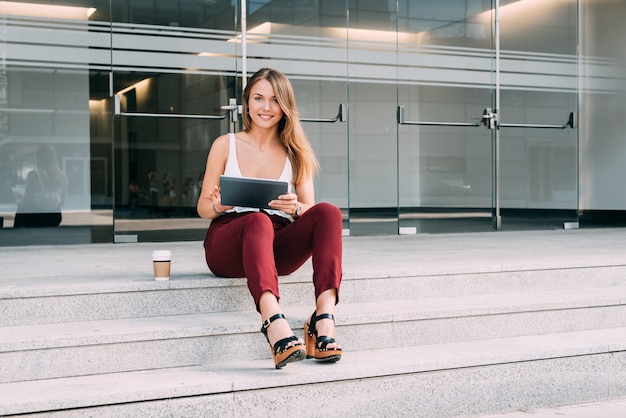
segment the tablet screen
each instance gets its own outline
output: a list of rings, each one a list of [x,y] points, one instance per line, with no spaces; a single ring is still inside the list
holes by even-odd
[[[227,206],[235,206],[261,208],[271,209],[268,204],[271,200],[275,200],[280,195],[288,193],[288,182],[282,181],[264,179],[245,177],[232,177],[221,175],[220,181],[221,204]]]

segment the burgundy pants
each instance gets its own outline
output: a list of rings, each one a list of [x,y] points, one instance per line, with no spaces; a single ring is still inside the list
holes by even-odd
[[[206,263],[214,274],[224,277],[246,277],[249,289],[258,311],[259,299],[264,292],[269,291],[279,299],[278,276],[293,273],[312,256],[313,278],[316,299],[323,292],[333,288],[337,290],[337,302],[342,274],[342,219],[340,209],[328,203],[318,203],[308,210],[294,222],[276,215],[269,215],[263,212],[229,213],[212,220],[204,241]]]

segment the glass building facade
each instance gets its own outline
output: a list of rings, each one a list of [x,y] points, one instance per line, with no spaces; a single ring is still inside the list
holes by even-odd
[[[240,129],[239,106],[246,77],[262,67],[273,67],[285,73],[292,82],[306,132],[320,161],[321,171],[315,182],[317,200],[334,203],[343,210],[345,235],[383,235],[581,227],[619,223],[626,212],[626,193],[622,182],[626,177],[626,2],[620,0],[72,0],[0,2],[0,246],[16,245],[201,240],[209,221],[198,218],[195,207],[210,145],[219,134]],[[64,180],[48,191],[50,168],[42,168],[42,149],[50,152]],[[56,222],[46,223],[56,211],[41,201],[61,210]]]

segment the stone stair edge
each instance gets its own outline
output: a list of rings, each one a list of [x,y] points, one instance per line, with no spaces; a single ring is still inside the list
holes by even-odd
[[[84,408],[123,403],[140,402],[196,396],[203,396],[280,387],[372,378],[513,363],[607,354],[626,351],[626,328],[567,332],[431,345],[383,349],[344,353],[342,360],[334,365],[317,364],[311,359],[275,371],[271,359],[243,361],[210,366],[205,365],[50,379],[0,384],[0,415],[27,413],[63,409]]]
[[[179,276],[166,281],[158,281],[144,277],[133,277],[101,280],[91,277],[85,281],[73,281],[37,283],[28,283],[28,279],[19,285],[4,285],[0,287],[0,300],[10,299],[65,296],[79,296],[84,295],[177,290],[186,290],[216,288],[231,286],[246,286],[246,278],[227,278],[216,276],[210,272],[204,273],[191,273]],[[470,269],[466,266],[435,268],[425,267],[393,270],[393,269],[344,272],[342,281],[347,282],[357,282],[361,280],[392,279],[412,279],[446,277],[473,276],[515,273],[532,273],[558,271],[578,271],[582,274],[592,269],[618,268],[626,267],[626,264],[604,264],[593,265],[587,262],[574,265],[536,265],[532,268],[520,265],[514,266],[474,266]],[[279,276],[279,283],[284,284],[311,283],[312,270],[307,267],[289,275]]]
[[[259,332],[260,318],[255,310],[220,312],[109,319],[2,327],[3,334],[0,338],[0,353],[18,351],[121,343],[167,339],[205,337],[220,335]],[[402,322],[478,316],[510,314],[626,305],[626,286],[560,290],[547,290],[481,295],[470,295],[360,303],[345,303],[337,306],[336,319],[338,327],[393,322]],[[306,320],[310,316],[312,307],[296,306],[285,306],[284,311],[294,331],[301,331]]]

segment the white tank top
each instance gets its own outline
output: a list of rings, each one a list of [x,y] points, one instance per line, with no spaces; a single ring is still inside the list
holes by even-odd
[[[234,133],[229,133],[229,150],[228,157],[225,168],[224,175],[234,177],[244,177],[242,174],[238,163],[236,149],[236,138]],[[288,182],[290,191],[293,191],[293,185],[292,181],[293,177],[293,172],[291,162],[287,156],[283,169],[279,178],[270,180],[279,180]],[[259,209],[255,208],[236,206],[226,212],[235,212],[242,213],[240,212],[259,211]],[[280,210],[268,209],[262,209],[267,213],[281,216],[293,220],[291,216]]]

